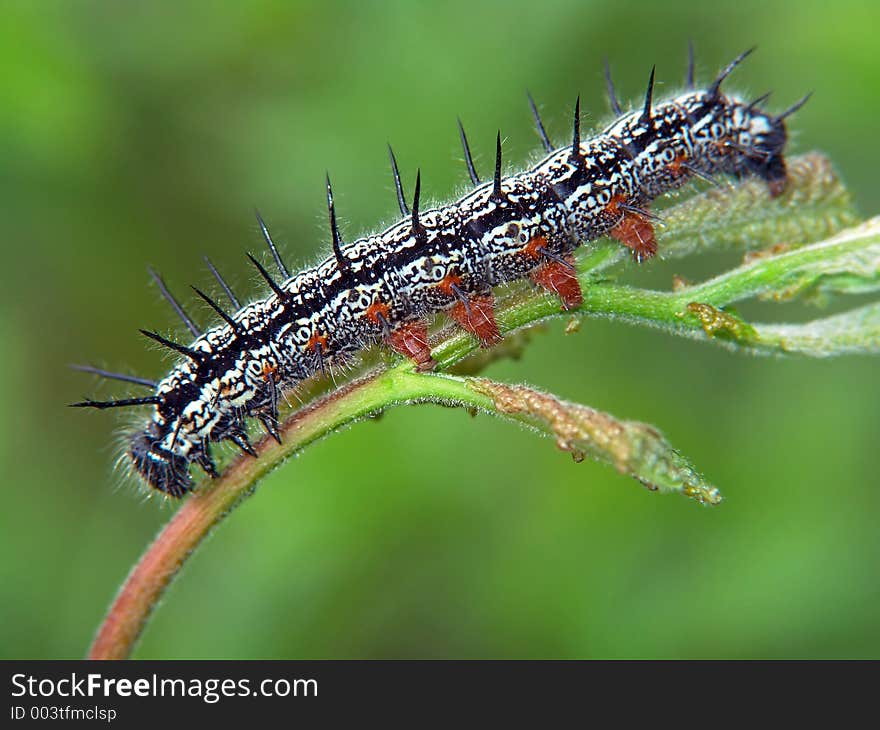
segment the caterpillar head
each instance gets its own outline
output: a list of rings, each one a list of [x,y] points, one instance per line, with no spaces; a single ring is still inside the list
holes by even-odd
[[[135,469],[149,486],[176,498],[184,496],[192,487],[192,481],[188,472],[188,460],[159,447],[159,441],[149,430],[139,432],[132,437],[127,453]]]
[[[767,182],[772,196],[776,196],[782,193],[785,187],[787,178],[783,150],[787,142],[788,136],[785,122],[786,118],[798,110],[807,102],[812,94],[808,94],[781,114],[773,116],[758,107],[770,94],[766,94],[747,105],[738,104],[739,108],[740,122],[737,126],[738,132],[733,146],[741,155],[738,172],[754,174]]]
[[[709,106],[708,123],[700,136],[709,138],[702,140],[702,154],[714,169],[740,176],[752,173],[767,182],[772,197],[781,194],[786,186],[787,176],[783,152],[787,139],[785,119],[803,106],[812,94],[807,95],[780,115],[769,114],[760,107],[770,94],[768,93],[747,104],[733,98],[724,97],[720,90],[723,81],[755,48],[743,52],[724,67],[710,86],[701,96],[701,101]],[[691,47],[688,74],[689,86],[693,87],[693,56]]]
[[[740,128],[734,143],[735,151],[739,153],[739,173],[753,174],[765,181],[769,188],[771,195],[775,197],[783,192],[787,181],[787,174],[783,151],[787,141],[787,132],[783,116],[775,116],[756,110],[751,105],[746,108],[745,123]]]

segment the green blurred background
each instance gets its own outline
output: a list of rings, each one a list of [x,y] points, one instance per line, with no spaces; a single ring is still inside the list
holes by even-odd
[[[81,657],[123,576],[173,510],[141,496],[112,473],[119,422],[110,414],[66,409],[71,399],[128,392],[65,368],[84,361],[158,377],[168,364],[135,330],[177,326],[145,273],[148,263],[158,267],[182,296],[190,283],[211,287],[201,256],[207,252],[241,292],[262,293],[242,254],[262,247],[250,210],[258,204],[291,263],[307,264],[328,248],[322,179],[329,168],[348,238],[396,217],[385,143],[393,141],[409,192],[418,165],[429,196],[448,200],[466,180],[454,124],[461,115],[484,174],[490,169],[495,131],[501,126],[507,159],[521,165],[537,147],[523,90],[533,91],[557,140],[567,137],[573,97],[580,92],[590,122],[606,117],[600,59],[609,56],[623,97],[640,98],[651,63],[657,63],[661,95],[683,79],[687,38],[695,38],[701,79],[753,43],[760,47],[730,83],[747,94],[775,90],[772,107],[780,110],[812,88],[816,96],[793,120],[792,153],[821,148],[832,157],[866,215],[880,211],[876,149],[880,99],[877,2],[503,2],[284,2],[217,3],[7,2],[0,9],[0,196],[4,224],[0,448],[4,477],[0,543],[0,655],[16,657]],[[521,361],[494,364],[490,376],[529,383],[622,416],[654,423],[720,487],[728,500],[716,510],[648,492],[604,465],[573,462],[546,441],[492,419],[434,407],[399,409],[326,440],[274,473],[193,558],[156,613],[135,656],[142,657],[880,657],[877,438],[880,428],[878,361],[860,357],[825,361],[757,359],[617,323],[587,320],[577,336],[564,336],[558,324],[536,337]],[[657,262],[642,276],[662,287],[688,266]],[[760,313],[804,318],[806,307],[787,305]],[[703,261],[690,268],[708,274],[721,264]],[[189,304],[201,322],[212,320],[204,307]]]

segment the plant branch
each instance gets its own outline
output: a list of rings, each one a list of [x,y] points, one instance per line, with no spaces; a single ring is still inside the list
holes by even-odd
[[[558,446],[579,461],[587,454],[612,464],[622,473],[630,474],[652,490],[677,491],[708,505],[722,501],[717,489],[704,481],[687,460],[670,447],[659,432],[645,424],[617,420],[612,416],[575,404],[571,404],[522,386],[507,386],[484,379],[472,379],[448,375],[415,373],[410,364],[404,363],[345,386],[288,419],[281,430],[282,444],[267,438],[258,443],[258,458],[240,456],[228,467],[220,479],[190,496],[169,522],[127,578],[89,652],[89,659],[127,659],[159,598],[192,552],[217,524],[255,490],[257,482],[286,459],[339,428],[397,405],[428,403],[474,409],[520,423],[555,438]]]

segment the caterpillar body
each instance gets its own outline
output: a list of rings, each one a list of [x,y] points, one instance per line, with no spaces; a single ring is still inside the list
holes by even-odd
[[[230,315],[200,290],[196,290],[224,321],[201,334],[155,274],[156,281],[196,339],[186,347],[149,331],[142,332],[183,357],[159,383],[81,366],[90,372],[155,388],[153,396],[75,403],[79,407],[153,406],[150,421],[129,438],[125,457],[149,486],[178,498],[193,488],[190,466],[195,463],[212,476],[218,475],[210,453],[211,443],[229,440],[253,455],[246,431],[246,418],[257,418],[276,439],[279,394],[380,340],[424,370],[434,367],[427,336],[427,319],[443,311],[488,348],[501,339],[493,311],[493,287],[524,278],[558,295],[564,308],[577,308],[583,296],[572,266],[574,249],[607,234],[631,249],[638,261],[652,257],[657,251],[650,209],[651,201],[697,177],[712,181],[717,174],[756,175],[766,181],[773,196],[782,192],[787,178],[783,150],[788,136],[784,120],[807,100],[776,116],[761,109],[766,96],[749,103],[721,92],[721,83],[749,51],[727,65],[707,90],[694,90],[691,53],[687,92],[657,104],[653,100],[653,69],[642,110],[623,115],[608,77],[609,97],[618,119],[600,134],[581,140],[578,102],[571,144],[558,148],[551,145],[532,101],[532,107],[547,156],[528,170],[504,178],[501,173],[501,142],[498,136],[494,180],[479,182],[463,129],[459,129],[474,189],[452,204],[420,211],[420,174],[416,179],[412,206],[406,204],[393,152],[391,160],[402,219],[386,230],[345,244],[339,235],[329,178],[327,188],[333,254],[317,266],[292,275],[283,264],[263,222],[258,220],[284,280],[276,281],[254,257],[250,258],[272,290],[267,298],[242,306],[212,265],[211,269],[237,311]]]

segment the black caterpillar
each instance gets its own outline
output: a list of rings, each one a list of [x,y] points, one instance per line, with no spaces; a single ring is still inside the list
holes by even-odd
[[[531,96],[529,102],[547,155],[538,165],[517,174],[502,178],[500,132],[493,181],[479,181],[463,127],[459,129],[473,190],[459,200],[437,209],[420,210],[420,173],[416,178],[412,207],[407,206],[393,152],[389,150],[402,221],[381,232],[344,244],[337,227],[329,176],[327,191],[333,255],[314,268],[290,275],[260,217],[259,224],[283,279],[278,283],[254,257],[249,257],[273,292],[266,298],[243,306],[209,261],[208,265],[236,311],[231,315],[198,288],[195,292],[214,309],[223,322],[202,334],[156,275],[152,276],[196,340],[186,347],[145,329],[142,333],[183,357],[160,383],[80,365],[88,372],[153,388],[153,396],[99,402],[88,399],[73,406],[99,408],[152,405],[152,420],[130,437],[126,454],[137,473],[153,488],[179,498],[193,487],[189,467],[194,462],[213,477],[217,475],[209,444],[227,439],[255,456],[246,433],[246,418],[257,418],[277,440],[278,394],[379,340],[427,370],[434,366],[427,338],[427,317],[444,311],[488,348],[501,339],[493,312],[493,287],[523,278],[559,295],[565,308],[579,307],[582,298],[571,255],[578,245],[609,235],[631,249],[638,261],[652,257],[657,250],[649,207],[654,199],[697,177],[714,182],[715,174],[756,175],[767,182],[772,195],[780,194],[786,185],[785,118],[801,107],[808,96],[778,116],[762,110],[767,94],[749,103],[721,92],[721,83],[751,50],[727,64],[707,90],[694,90],[693,53],[689,55],[686,93],[654,105],[652,69],[642,110],[623,114],[605,64],[610,104],[619,119],[597,136],[581,140],[579,99],[575,106],[572,143],[558,149],[550,142]]]

